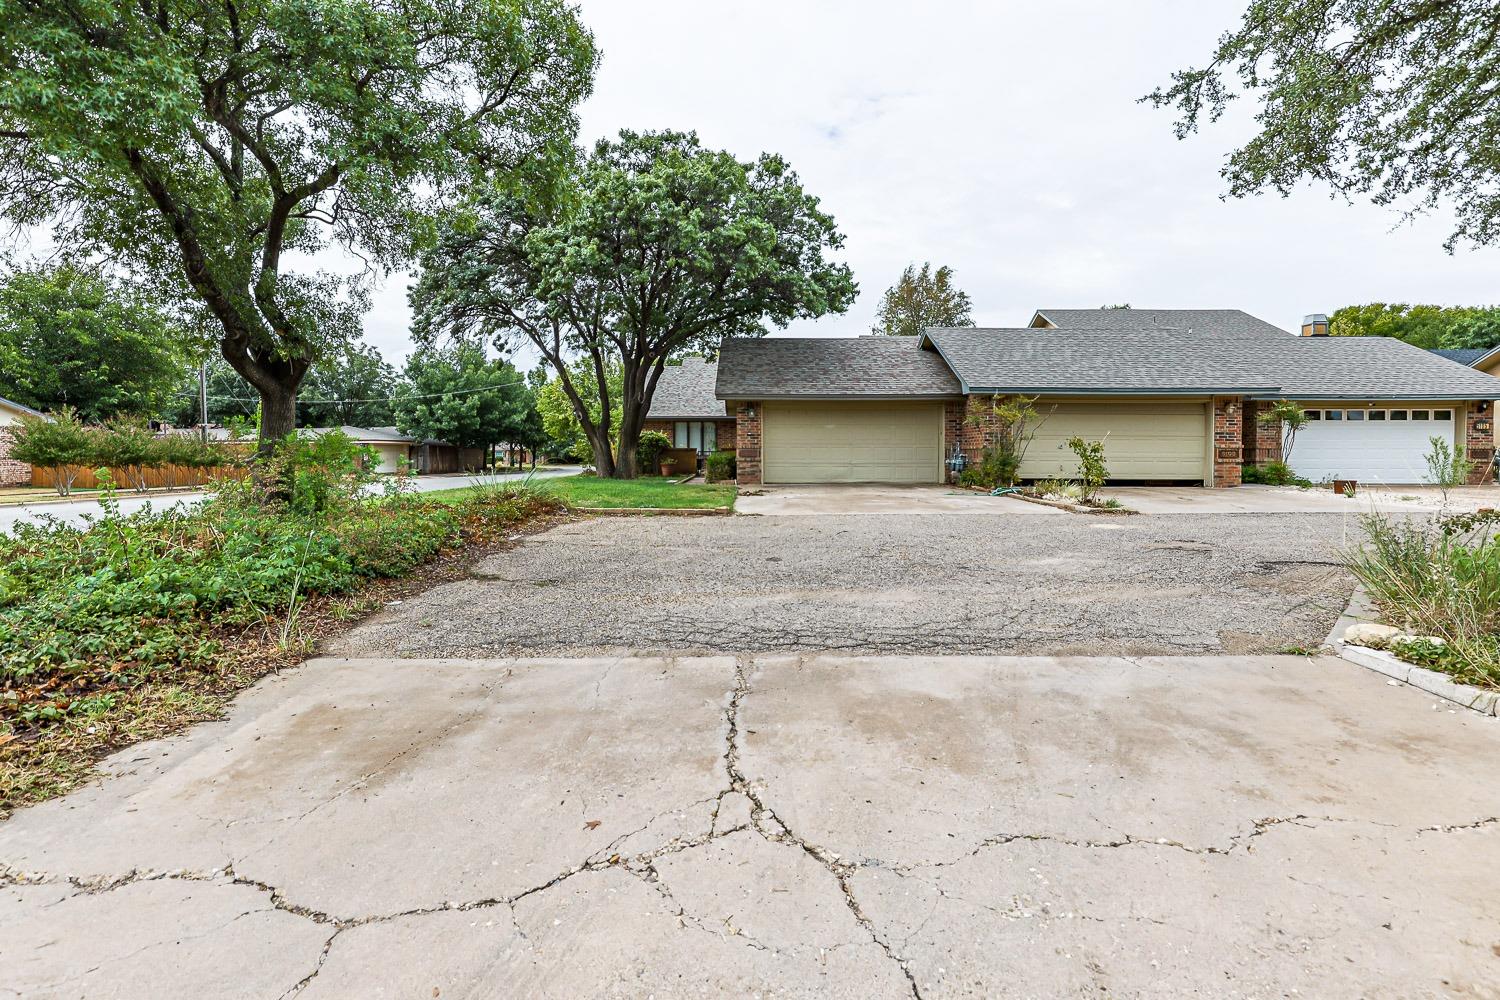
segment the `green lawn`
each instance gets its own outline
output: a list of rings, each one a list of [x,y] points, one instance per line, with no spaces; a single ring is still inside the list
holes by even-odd
[[[591,476],[575,475],[564,477],[532,480],[532,486],[555,494],[572,506],[587,507],[702,509],[734,506],[736,491],[733,484],[678,484],[674,480],[658,477],[644,477],[634,480],[611,480]],[[468,487],[425,494],[432,498],[459,497],[469,493]]]

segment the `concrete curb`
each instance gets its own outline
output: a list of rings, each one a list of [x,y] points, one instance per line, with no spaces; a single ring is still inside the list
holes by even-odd
[[[78,495],[65,497],[51,496],[32,499],[16,500],[0,497],[0,509],[9,508],[28,508],[55,504],[78,503],[98,500],[101,494],[98,490],[81,491]],[[185,498],[203,495],[209,491],[199,489],[170,491],[163,489],[153,489],[143,493],[134,490],[118,489],[115,494],[121,499]]]
[[[703,508],[633,508],[611,507],[574,507],[574,511],[585,514],[611,516],[725,516],[733,513],[733,509],[729,507]]]
[[[1344,643],[1341,638],[1349,628],[1358,623],[1376,621],[1373,608],[1363,587],[1359,585],[1352,596],[1348,606],[1335,625],[1324,645],[1344,660],[1375,671],[1400,682],[1488,717],[1500,717],[1500,693],[1453,681],[1448,675],[1406,662],[1389,652]]]
[[[1126,516],[1135,515],[1140,512],[1129,508],[1096,508],[1065,502],[1048,500],[1017,493],[1001,494],[1001,498],[1011,498],[1031,503],[1082,514]]]

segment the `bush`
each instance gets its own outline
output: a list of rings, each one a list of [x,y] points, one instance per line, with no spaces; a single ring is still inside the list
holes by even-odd
[[[49,469],[53,473],[55,488],[60,496],[69,496],[75,480],[83,468],[95,462],[98,450],[95,432],[81,423],[72,408],[62,408],[50,418],[27,416],[7,429],[12,438],[10,457],[14,460]]]
[[[644,431],[640,436],[637,447],[637,459],[639,472],[646,475],[656,475],[659,467],[661,455],[672,447],[670,439],[663,433],[656,431]]]
[[[725,451],[716,451],[708,456],[705,463],[705,475],[708,482],[717,482],[737,479],[737,457],[735,452]]]
[[[147,492],[146,472],[148,468],[157,464],[160,450],[149,428],[138,422],[117,418],[95,433],[95,452],[92,464],[120,470],[136,492]]]
[[[1270,461],[1257,466],[1251,465],[1242,468],[1242,482],[1249,484],[1259,484],[1280,486],[1291,485],[1308,488],[1314,485],[1311,481],[1299,476],[1283,461]]]
[[[977,488],[993,488],[993,481],[988,479],[985,471],[979,467],[971,467],[963,469],[959,474],[958,482],[961,486]]]
[[[1081,502],[1092,503],[1098,490],[1105,484],[1108,474],[1104,453],[1104,441],[1087,441],[1079,436],[1073,436],[1066,444],[1079,459],[1078,472],[1078,483],[1081,489]]]

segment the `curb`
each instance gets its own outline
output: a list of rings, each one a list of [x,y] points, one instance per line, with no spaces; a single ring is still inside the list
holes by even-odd
[[[574,507],[574,511],[584,514],[611,516],[724,516],[734,513],[731,507],[703,508],[639,508],[617,507]]]
[[[52,496],[19,500],[0,499],[0,509],[11,508],[23,508],[66,503],[80,503],[99,500],[101,491],[95,490],[81,491],[79,495],[66,497]],[[177,498],[201,495],[209,491],[201,488],[185,488],[178,490],[153,489],[143,493],[133,490],[117,489],[116,496],[122,499],[133,499],[138,498],[151,499],[156,497]]]
[[[1031,503],[1082,514],[1125,516],[1138,515],[1138,511],[1128,508],[1095,508],[1064,502],[1047,500],[1018,493],[1002,494],[1000,498],[1011,498]]]
[[[1355,590],[1345,611],[1335,624],[1324,645],[1346,661],[1372,670],[1431,695],[1448,701],[1487,717],[1500,717],[1500,693],[1453,681],[1448,675],[1403,661],[1390,652],[1343,643],[1342,637],[1350,626],[1363,622],[1374,622],[1372,606],[1363,587],[1359,586]]]

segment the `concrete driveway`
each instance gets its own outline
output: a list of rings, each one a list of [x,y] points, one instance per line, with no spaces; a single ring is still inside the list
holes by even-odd
[[[742,491],[734,506],[738,514],[751,516],[890,514],[904,515],[953,512],[1001,512],[1039,516],[1065,516],[1067,511],[940,486],[855,485],[762,486]]]
[[[1500,506],[1500,486],[1457,487],[1448,491],[1446,498],[1440,490],[1429,485],[1361,487],[1354,497],[1341,496],[1328,488],[1303,489],[1250,484],[1231,489],[1207,489],[1199,487],[1107,487],[1101,495],[1118,499],[1126,506],[1145,514],[1295,513],[1388,514],[1428,514],[1440,511],[1471,511],[1486,507]]]
[[[31,998],[664,997],[1267,997],[1494,997],[1500,971],[1500,806],[1491,776],[1500,754],[1496,721],[1451,711],[1339,660],[1295,658],[761,658],[319,661],[265,682],[238,702],[228,720],[119,754],[103,782],[0,824],[0,993]]]

